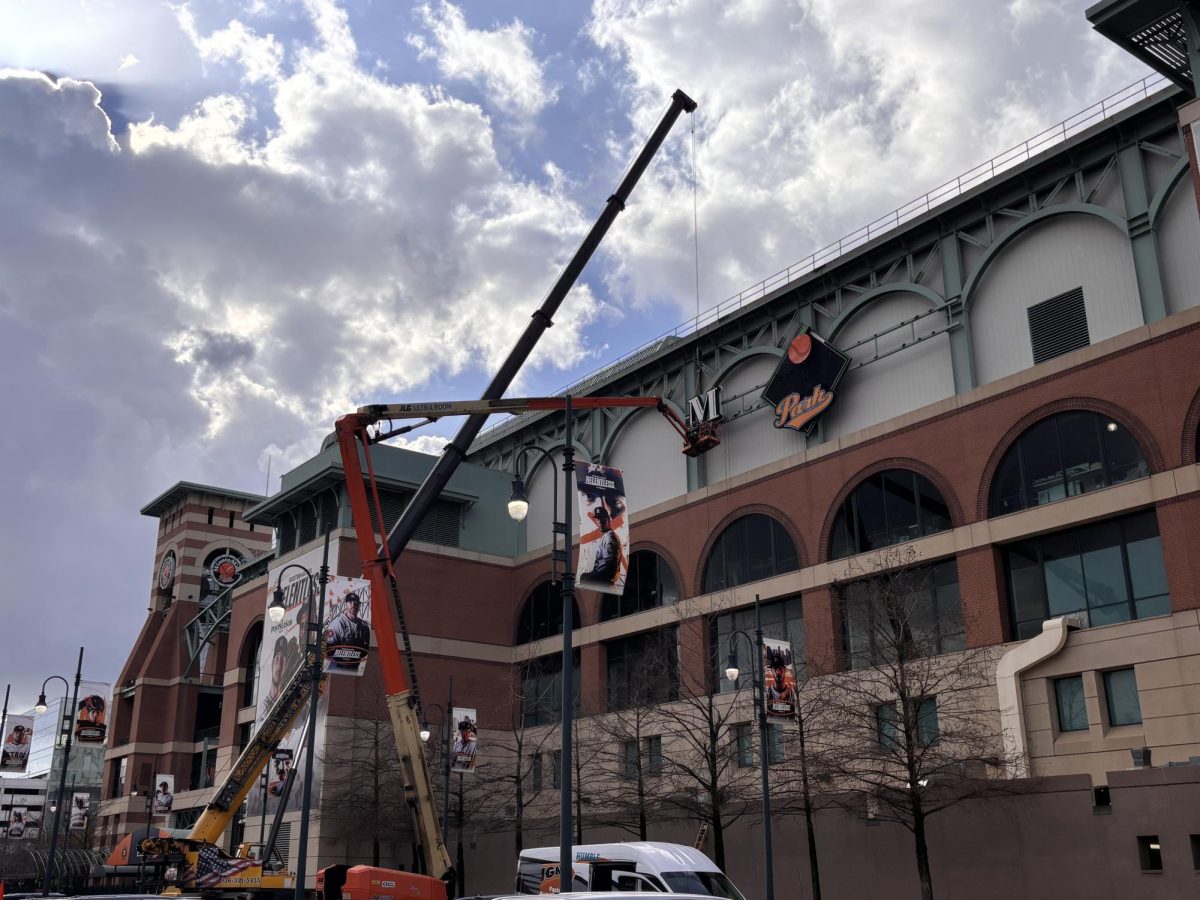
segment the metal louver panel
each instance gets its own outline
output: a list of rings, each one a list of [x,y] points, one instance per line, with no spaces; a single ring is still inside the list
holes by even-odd
[[[454,547],[460,546],[461,521],[461,504],[439,499],[424,516],[414,534],[414,539],[431,543]],[[394,526],[413,496],[411,492],[400,492],[380,489],[380,496],[385,527],[389,530]],[[373,515],[374,506],[373,499],[368,498]]]
[[[1083,347],[1089,346],[1090,340],[1082,286],[1029,307],[1027,311],[1034,364],[1038,364]]]

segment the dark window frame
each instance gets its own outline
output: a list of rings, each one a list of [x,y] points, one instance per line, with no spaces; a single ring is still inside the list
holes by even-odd
[[[945,559],[914,567],[907,571],[915,578],[924,579],[924,587],[928,601],[928,620],[932,626],[933,656],[963,651],[966,647],[965,623],[963,617],[961,591],[956,556]],[[885,648],[880,647],[877,640],[882,624],[877,624],[876,614],[883,612],[870,598],[871,583],[880,577],[895,577],[896,573],[887,573],[883,576],[870,576],[840,586],[842,646],[847,666],[852,670],[866,669],[886,663]],[[910,615],[907,621],[891,620],[891,631],[904,627],[906,644],[913,625],[919,624],[915,616]],[[857,617],[850,612],[857,604],[868,620],[865,635],[856,635]],[[853,594],[860,589],[866,593],[861,599],[856,599]],[[940,596],[939,588],[947,588],[947,597]]]
[[[1097,547],[1085,552],[1082,548],[1084,539],[1114,524],[1120,529],[1120,542],[1100,549],[1115,547],[1120,550],[1128,618],[1105,623],[1112,624],[1167,615],[1171,612],[1170,586],[1166,579],[1165,559],[1162,555],[1161,535],[1155,510],[1151,508],[1073,528],[1063,529],[1006,545],[1002,551],[1002,565],[1006,581],[1009,622],[1014,639],[1025,639],[1041,632],[1041,624],[1050,619],[1065,615],[1083,615],[1084,627],[1092,627],[1092,613],[1096,610],[1111,610],[1120,603],[1091,603],[1084,559],[1085,553],[1097,553]],[[1046,587],[1046,544],[1052,541],[1061,541],[1074,537],[1078,551],[1072,556],[1056,556],[1056,561],[1078,557],[1083,575],[1083,589],[1086,606],[1081,609],[1052,614],[1049,607],[1050,593]],[[1150,528],[1145,528],[1146,536],[1130,539],[1130,531],[1149,524],[1153,525],[1153,536],[1158,540],[1165,592],[1139,595],[1135,591],[1133,568],[1128,547],[1150,537]],[[1039,575],[1041,618],[1019,618],[1019,606],[1029,603],[1028,595],[1019,598],[1014,571],[1034,569]],[[1138,604],[1164,600],[1166,604],[1166,612],[1154,612],[1139,616]],[[1013,566],[1013,559],[1015,555],[1036,560],[1035,566]]]
[[[650,549],[639,549],[630,554],[629,563],[624,590],[622,595],[602,594],[600,621],[608,621],[662,606],[672,605],[680,599],[678,581],[672,568],[661,555]],[[649,582],[653,586],[647,589],[647,581],[642,570],[649,560],[654,560],[655,570]]]
[[[1094,432],[1092,436],[1098,445],[1103,483],[1090,490],[1098,490],[1148,477],[1150,472],[1144,451],[1134,435],[1113,419],[1090,410],[1072,409],[1046,416],[1029,425],[1012,443],[1001,458],[994,472],[989,497],[989,517],[1001,516],[1079,496],[1090,491],[1084,489],[1073,494],[1067,489],[1068,474],[1063,467],[1063,446],[1084,437],[1082,432],[1064,436],[1062,429],[1063,422],[1074,417],[1088,416]],[[1032,442],[1035,430],[1044,427],[1053,422],[1058,465],[1056,476],[1062,483],[1064,496],[1039,502],[1028,473],[1032,462],[1026,459],[1026,450]],[[1113,470],[1116,464],[1114,443],[1118,438],[1108,436],[1122,433],[1127,437],[1136,451],[1140,464],[1140,474],[1114,481]],[[1018,479],[1017,495],[1001,499],[999,493],[1015,454]],[[1083,484],[1083,479],[1076,479],[1075,484]]]
[[[520,645],[561,635],[563,631],[561,582],[547,581],[539,585],[531,592],[522,606],[518,621],[516,643]],[[573,632],[580,628],[580,609],[576,598],[573,605]]]
[[[706,594],[729,589],[795,571],[799,568],[798,548],[785,527],[772,516],[762,513],[748,513],[731,522],[715,540],[705,562],[702,592]],[[753,556],[755,548],[751,546],[751,529],[756,526],[760,527],[764,521],[769,524],[770,544],[766,556]]]
[[[1064,734],[1086,732],[1090,729],[1090,718],[1088,714],[1086,702],[1086,690],[1083,682],[1082,673],[1054,678],[1052,683],[1057,727],[1059,732]],[[1063,689],[1067,684],[1078,685],[1079,700],[1083,718],[1081,725],[1072,710],[1066,710],[1070,717],[1063,715],[1065,706]]]
[[[1143,717],[1140,706],[1140,691],[1137,685],[1136,672],[1134,666],[1129,666],[1116,669],[1107,670],[1101,673],[1105,699],[1105,708],[1107,716],[1107,724],[1112,727],[1119,727],[1143,724]],[[1112,683],[1115,676],[1122,676],[1127,673],[1133,678],[1134,701],[1136,705],[1136,718],[1128,717],[1114,707]]]
[[[604,642],[606,661],[606,710],[613,713],[636,705],[656,704],[675,701],[679,698],[680,678],[679,641],[678,629],[674,626],[667,626],[658,630],[634,634]],[[644,671],[643,659],[653,654],[664,653],[665,680],[653,679],[649,685],[642,685],[641,696],[632,696],[637,686],[632,680],[638,672]],[[661,682],[661,690],[656,688]]]
[[[521,686],[520,709],[521,721],[525,727],[554,724],[561,720],[562,708],[561,686],[562,676],[562,653],[555,653],[527,661],[521,667]],[[573,678],[574,700],[573,708],[578,714],[581,694],[580,673],[580,654],[576,649],[573,654]]]
[[[740,639],[736,640],[740,672],[736,684],[725,679],[724,672],[727,665],[729,649],[729,635],[738,630],[752,636],[754,629],[754,607],[748,606],[711,616],[709,622],[710,672],[711,686],[714,693],[729,693],[742,689],[750,689],[752,685],[750,658],[744,655],[750,651],[747,643]],[[763,622],[763,637],[789,641],[792,645],[794,663],[797,678],[802,681],[805,676],[805,631],[802,596],[798,594],[761,604],[760,609],[767,621]],[[776,621],[776,612],[782,613]]]
[[[829,559],[836,560],[910,541],[954,528],[949,508],[942,493],[930,479],[915,470],[898,467],[877,472],[863,479],[844,500],[835,516],[829,539]],[[893,528],[888,521],[898,515],[898,510],[889,511],[888,497],[895,494],[889,490],[890,483],[899,481],[902,477],[911,481],[912,503],[915,513],[915,525],[903,529],[899,522]],[[877,492],[881,506],[880,513],[884,523],[884,532],[874,536],[866,534],[863,522],[866,517],[863,508],[872,492]],[[936,503],[940,503],[940,511],[932,506]],[[892,501],[892,507],[901,501],[897,499]]]

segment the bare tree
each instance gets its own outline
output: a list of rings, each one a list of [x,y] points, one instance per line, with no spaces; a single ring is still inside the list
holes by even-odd
[[[535,668],[539,661],[531,661],[514,672],[512,687],[512,730],[503,732],[485,754],[490,759],[477,770],[473,792],[476,796],[474,813],[482,828],[513,828],[515,856],[523,850],[529,816],[536,811],[543,796],[556,787],[552,749],[558,746],[558,727],[550,722],[559,703],[555,678],[542,678]]]
[[[399,866],[400,840],[410,838],[408,823],[397,822],[396,811],[406,809],[403,772],[396,748],[390,720],[385,716],[381,718],[352,718],[340,720],[330,731],[322,756],[323,770],[322,798],[316,813],[322,823],[322,836],[344,842],[347,860],[367,855],[356,850],[369,840],[371,865]]]
[[[739,705],[740,689],[729,696],[721,695],[711,659],[706,655],[706,665],[698,667],[674,664],[678,700],[660,705],[659,710],[663,727],[665,749],[662,803],[710,827],[713,843],[713,855],[718,866],[725,869],[725,834],[728,828],[752,810],[751,800],[756,796],[754,771],[739,750],[736,726],[748,717],[744,705]],[[682,644],[708,648],[711,616],[684,618],[681,612],[676,628]]]
[[[602,771],[601,777],[592,779],[597,788],[592,790],[597,820],[602,824],[622,829],[646,841],[648,837],[648,823],[655,809],[660,808],[665,796],[663,772],[663,738],[666,722],[659,705],[670,698],[672,680],[676,679],[673,642],[675,635],[671,633],[669,639],[661,641],[647,664],[637,666],[627,674],[615,697],[610,699],[611,713],[593,718],[592,724],[598,736],[598,758]]]
[[[851,579],[835,586],[852,672],[816,677],[805,686],[810,710],[810,737],[819,739],[821,763],[830,774],[839,800],[879,819],[900,824],[911,832],[923,900],[933,900],[926,829],[929,817],[965,800],[1015,789],[1005,774],[1002,734],[993,694],[994,654],[986,650],[965,650],[964,629],[956,582],[948,568],[918,565],[915,553],[894,549],[881,552],[866,569],[847,572]]]

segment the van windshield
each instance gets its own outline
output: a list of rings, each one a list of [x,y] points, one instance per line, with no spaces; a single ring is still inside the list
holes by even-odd
[[[674,893],[689,893],[722,898],[729,900],[746,900],[743,896],[724,874],[717,872],[689,871],[660,873],[662,878]]]

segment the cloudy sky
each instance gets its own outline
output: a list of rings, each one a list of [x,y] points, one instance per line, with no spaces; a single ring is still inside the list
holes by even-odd
[[[155,523],[137,510],[179,479],[259,492],[316,450],[338,414],[367,402],[477,397],[678,87],[701,103],[696,116],[682,119],[522,376],[521,392],[548,393],[1147,73],[1088,28],[1083,3],[1054,0],[660,0],[392,2],[381,0],[2,0],[0,18],[0,350],[5,372],[0,458],[6,480],[0,556],[7,579],[0,622],[0,683],[13,683],[15,708],[30,705],[44,676],[70,673],[76,647],[86,644],[85,678],[113,680],[143,620],[152,575]],[[449,426],[419,438],[417,449],[436,449]]]

